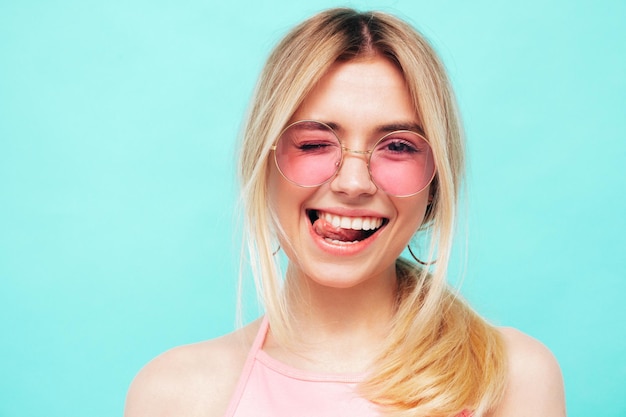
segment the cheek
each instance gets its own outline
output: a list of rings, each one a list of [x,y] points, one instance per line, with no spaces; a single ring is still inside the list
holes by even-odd
[[[298,258],[295,255],[298,246],[304,239],[304,234],[308,233],[304,222],[308,220],[304,211],[303,205],[311,193],[310,189],[299,187],[288,181],[274,168],[270,173],[268,179],[268,205],[273,214],[273,228],[276,232],[275,234],[283,251],[289,259],[293,261]]]
[[[273,221],[279,223],[274,225],[276,230],[280,230],[285,224],[285,213],[286,205],[285,196],[289,194],[285,190],[284,180],[275,167],[271,167],[269,171],[268,180],[268,188],[267,193],[268,201],[267,201],[269,209],[272,214]]]
[[[416,233],[423,223],[424,221],[429,198],[428,190],[424,190],[423,192],[415,196],[396,201],[396,205],[400,219],[402,217],[402,227],[405,227],[408,233],[409,231],[411,236]]]
[[[281,190],[280,177],[280,173],[278,173],[276,168],[272,166],[269,169],[267,184],[268,190],[267,188],[268,204],[271,210],[275,212],[278,206],[280,206],[276,203],[280,200]]]
[[[290,234],[290,229],[294,227],[294,222],[297,222],[302,211],[301,205],[304,198],[302,194],[304,189],[293,184],[286,180],[274,166],[270,170],[268,180],[268,206],[274,215],[274,219],[286,234]]]

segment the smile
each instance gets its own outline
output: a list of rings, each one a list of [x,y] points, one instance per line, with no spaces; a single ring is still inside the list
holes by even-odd
[[[313,227],[314,232],[328,242],[339,244],[353,244],[365,240],[373,235],[387,223],[387,219],[381,217],[359,216],[342,216],[326,212],[315,210],[308,210],[307,213]]]

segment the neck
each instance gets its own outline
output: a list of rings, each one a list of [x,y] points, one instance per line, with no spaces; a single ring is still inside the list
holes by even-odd
[[[344,335],[363,326],[373,330],[382,327],[386,328],[394,311],[397,287],[395,269],[383,273],[355,286],[347,288],[337,288],[324,285],[303,275],[294,267],[290,266],[287,273],[288,302],[292,313],[299,324],[314,328],[325,329],[330,332],[340,332]]]
[[[287,272],[287,282],[286,287],[290,309],[297,334],[292,335],[294,349],[284,349],[268,340],[265,349],[279,358],[299,368],[323,369],[335,372],[362,372],[378,352],[378,347],[387,334],[396,303],[396,293],[397,289],[395,267],[358,285],[348,288],[336,288],[323,285],[304,275],[294,266],[290,265]]]

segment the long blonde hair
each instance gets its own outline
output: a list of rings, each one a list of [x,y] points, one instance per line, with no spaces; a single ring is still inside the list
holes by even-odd
[[[269,206],[267,183],[271,146],[290,118],[316,83],[336,61],[347,60],[374,53],[382,55],[397,65],[403,74],[425,134],[432,146],[438,173],[431,186],[433,200],[427,211],[425,224],[432,241],[427,261],[437,257],[437,263],[431,268],[423,268],[400,258],[396,264],[399,285],[398,306],[386,344],[369,377],[360,387],[364,396],[380,406],[387,413],[400,416],[452,416],[468,408],[478,417],[496,404],[503,392],[506,373],[504,348],[498,332],[475,313],[447,286],[446,277],[457,215],[457,206],[464,170],[463,136],[453,94],[443,66],[428,42],[407,23],[390,15],[376,12],[362,13],[343,8],[324,11],[295,27],[279,44],[270,56],[261,75],[244,130],[240,167],[242,198],[245,208],[245,234],[252,272],[274,334],[279,338],[287,339],[292,327],[279,266],[273,255],[279,226]]]

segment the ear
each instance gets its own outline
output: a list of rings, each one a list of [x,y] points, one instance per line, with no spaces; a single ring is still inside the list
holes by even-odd
[[[432,219],[433,213],[435,195],[436,191],[436,187],[434,187],[431,183],[429,190],[428,200],[426,208],[424,215],[424,219],[421,229],[426,225],[429,224]]]
[[[428,205],[432,205],[438,187],[434,178],[433,180],[429,186],[429,190]]]

